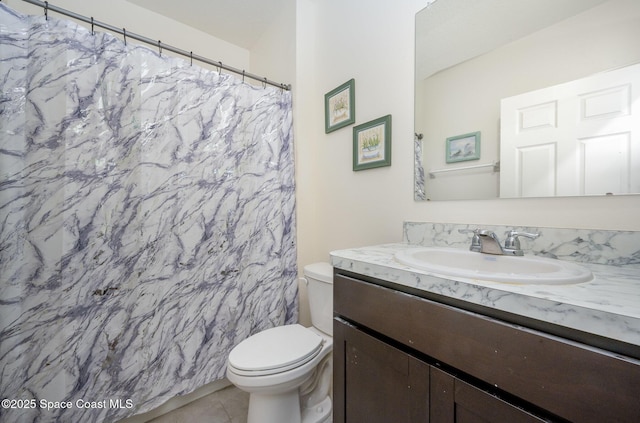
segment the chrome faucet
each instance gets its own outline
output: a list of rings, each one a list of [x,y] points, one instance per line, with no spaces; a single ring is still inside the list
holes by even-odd
[[[501,245],[497,235],[494,232],[482,229],[460,229],[459,233],[473,233],[472,242],[470,247],[470,251],[496,255],[506,255],[523,256],[524,253],[520,246],[519,235],[533,239],[537,238],[540,234],[535,234],[511,230],[507,232],[504,248]]]
[[[482,229],[460,229],[458,233],[472,233],[473,235],[470,250],[471,251],[490,254],[504,254],[497,236],[494,232]]]
[[[507,238],[505,239],[504,254],[519,256],[523,256],[525,254],[521,248],[519,238],[517,237],[522,236],[532,239],[538,238],[540,234],[536,234],[523,232],[518,232],[514,230],[507,231]]]
[[[480,240],[481,247],[480,252],[488,254],[501,255],[505,254],[505,253],[496,234],[493,232],[485,230],[479,230],[477,234]]]
[[[481,245],[480,240],[478,235],[479,229],[471,230],[473,229],[459,229],[458,232],[467,234],[468,233],[472,233],[473,235],[471,244],[469,250],[475,252],[481,252]]]

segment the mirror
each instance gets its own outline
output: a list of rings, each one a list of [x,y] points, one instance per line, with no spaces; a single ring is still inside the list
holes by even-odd
[[[416,200],[462,200],[525,196],[529,197],[639,193],[640,165],[632,160],[628,167],[637,169],[628,191],[594,188],[569,191],[555,187],[566,182],[560,174],[552,177],[548,173],[563,159],[545,153],[542,148],[527,150],[527,154],[500,146],[510,119],[501,118],[501,103],[548,88],[576,84],[584,79],[596,77],[640,63],[640,2],[632,0],[436,0],[416,14],[415,103],[415,170],[414,191]],[[581,160],[607,158],[599,160],[603,167],[616,152],[607,150],[607,145],[623,145],[638,158],[640,148],[639,131],[636,126],[632,141],[608,140],[599,143],[598,152],[583,150],[572,153]],[[521,120],[550,119],[552,127],[556,123],[554,114],[534,106],[549,102],[533,100],[527,107],[534,112],[524,117],[519,111],[525,106],[518,106],[510,112]],[[634,100],[637,106],[640,89],[634,87],[626,97],[628,113]],[[525,189],[506,189],[513,177],[524,179]],[[531,181],[544,181],[552,188],[528,187]],[[595,181],[600,179],[597,173],[592,176],[585,173],[580,180]]]

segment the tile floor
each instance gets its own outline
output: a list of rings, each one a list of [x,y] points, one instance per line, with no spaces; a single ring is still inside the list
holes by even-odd
[[[151,420],[147,423],[189,423],[193,422],[212,423],[247,423],[247,415],[249,395],[234,386],[231,386],[203,397],[175,410]]]

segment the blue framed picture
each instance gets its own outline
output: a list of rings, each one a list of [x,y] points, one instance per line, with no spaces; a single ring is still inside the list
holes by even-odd
[[[452,163],[480,159],[480,139],[481,141],[480,131],[451,137],[446,139],[446,163]]]

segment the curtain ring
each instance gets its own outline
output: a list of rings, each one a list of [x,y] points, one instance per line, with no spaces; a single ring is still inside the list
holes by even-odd
[[[244,84],[245,80],[245,70],[243,70],[242,73],[242,81]]]
[[[161,42],[159,39],[158,42],[159,53],[160,57],[162,55],[162,51]]]
[[[123,35],[125,47],[127,45],[126,30],[126,28],[123,28]]]
[[[267,86],[267,78],[265,77],[263,81],[263,88],[265,88],[266,90]]]
[[[44,4],[45,4],[44,8],[44,12],[45,20],[49,21],[48,20],[48,1],[45,1]]]
[[[221,61],[219,61],[219,74],[222,75],[222,67],[223,65]]]
[[[91,17],[91,29],[92,35],[95,35],[94,28],[94,19],[95,18]]]
[[[190,54],[191,66],[193,66],[193,53],[191,50]]]

